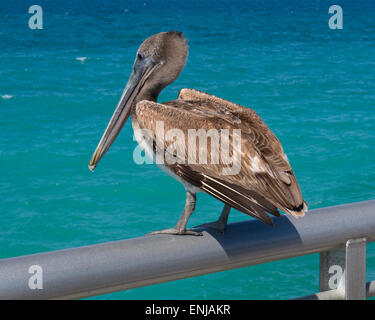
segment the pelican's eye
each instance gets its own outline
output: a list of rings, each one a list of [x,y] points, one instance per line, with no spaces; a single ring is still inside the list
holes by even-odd
[[[137,55],[137,59],[140,60],[144,59],[144,54],[142,53],[138,53]]]
[[[144,61],[145,58],[144,53],[140,52],[136,54],[136,60],[134,66],[134,70],[135,72],[143,65]]]

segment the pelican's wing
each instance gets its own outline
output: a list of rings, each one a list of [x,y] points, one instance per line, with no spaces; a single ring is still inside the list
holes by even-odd
[[[178,98],[185,101],[199,101],[203,105],[209,103],[220,106],[220,108],[228,111],[241,120],[243,132],[246,132],[258,149],[261,155],[272,169],[277,177],[287,185],[292,198],[291,200],[292,206],[286,207],[290,210],[283,210],[297,216],[304,215],[308,208],[306,202],[302,199],[302,195],[297,180],[280,143],[278,139],[254,110],[197,90],[191,89],[181,89]],[[267,183],[267,177],[259,176],[259,179]]]
[[[293,186],[292,181],[285,182],[263,156],[261,152],[254,142],[251,134],[246,133],[246,125],[233,113],[212,103],[199,101],[186,101],[179,99],[161,104],[148,101],[141,101],[136,106],[135,114],[140,128],[145,129],[152,133],[154,150],[165,155],[165,165],[176,174],[191,184],[199,188],[240,211],[253,216],[271,225],[272,221],[266,212],[278,215],[277,207],[296,216],[296,202],[300,200],[292,194]],[[192,163],[190,158],[191,154],[189,136],[189,130],[202,130],[208,133],[210,129],[222,130],[226,128],[229,132],[229,140],[232,144],[232,155],[236,154],[240,159],[238,171],[230,175],[222,173],[228,168],[228,164],[207,162],[209,163]],[[241,129],[241,136],[240,145],[234,145],[234,129]],[[162,142],[160,136],[156,135],[158,123],[162,123],[165,135]],[[213,155],[210,146],[207,149],[207,158],[211,160]],[[182,137],[182,139],[166,139],[171,132],[176,137]],[[197,159],[200,150],[196,150]],[[164,150],[155,150],[159,147]]]
[[[278,170],[282,178],[285,178],[286,182],[289,180],[289,173],[285,174],[284,173],[292,170],[279,140],[272,132],[255,111],[251,109],[217,97],[194,89],[181,89],[177,98],[186,101],[200,101],[203,105],[209,103],[220,106],[220,109],[228,111],[240,119],[244,127],[242,130],[250,135],[252,140],[262,154],[262,156],[266,158],[268,163]]]

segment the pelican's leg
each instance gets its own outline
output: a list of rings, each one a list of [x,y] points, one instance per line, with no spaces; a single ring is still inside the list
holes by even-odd
[[[225,204],[223,208],[220,216],[218,220],[210,223],[206,223],[198,226],[195,228],[200,227],[206,227],[217,230],[223,234],[225,234],[224,233],[227,223],[231,207]]]
[[[185,207],[182,214],[175,227],[173,228],[150,232],[149,235],[160,234],[186,235],[191,235],[200,236],[203,234],[202,233],[190,230],[187,230],[186,227],[188,221],[192,213],[194,212],[195,208],[196,198],[196,194],[191,192],[187,191],[186,196],[186,202]]]

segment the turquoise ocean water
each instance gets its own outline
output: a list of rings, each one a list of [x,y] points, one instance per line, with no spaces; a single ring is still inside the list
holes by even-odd
[[[176,98],[179,89],[185,87],[196,88],[255,109],[280,139],[298,178],[303,194],[311,209],[375,198],[375,5],[373,1],[254,1],[157,1],[153,0],[131,1],[44,1],[0,1],[0,258],[9,257],[141,236],[150,231],[170,227],[177,221],[185,201],[183,187],[153,165],[135,165],[132,154],[137,142],[133,141],[131,126],[129,122],[93,174],[88,170],[87,164],[115,107],[130,73],[136,50],[143,40],[154,33],[176,29],[184,32],[189,41],[190,51],[187,64],[179,79],[161,93],[160,102]],[[318,291],[318,254],[101,296],[94,299],[288,299]],[[216,219],[222,207],[221,202],[200,193],[196,210],[188,226],[192,226]],[[28,25],[28,8],[35,3],[41,5],[44,11],[44,30],[29,30]],[[344,15],[344,30],[331,30],[328,26],[328,7],[333,4],[342,5]],[[368,279],[375,279],[375,246],[368,245]],[[251,219],[244,214],[233,212],[229,221]]]

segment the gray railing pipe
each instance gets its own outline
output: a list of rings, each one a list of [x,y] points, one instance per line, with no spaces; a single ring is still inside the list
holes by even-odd
[[[286,216],[274,219],[275,224],[273,228],[254,220],[229,224],[224,235],[205,229],[203,237],[185,236],[155,235],[107,243],[12,258],[0,260],[0,299],[57,299],[80,298],[185,278],[283,259],[324,251],[345,245],[346,240],[364,237],[370,242],[375,240],[375,200],[312,210],[303,218],[296,219]],[[34,264],[42,269],[43,289],[30,289],[29,282],[32,275],[29,271]]]

